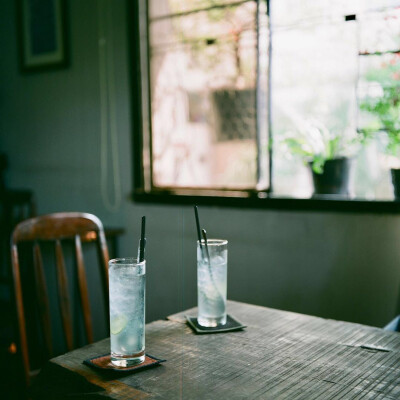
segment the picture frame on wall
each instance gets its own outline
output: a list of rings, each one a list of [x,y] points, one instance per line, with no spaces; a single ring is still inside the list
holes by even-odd
[[[20,55],[20,67],[22,72],[31,72],[51,69],[64,68],[69,64],[68,53],[66,5],[65,0],[17,0],[18,35],[19,39]]]

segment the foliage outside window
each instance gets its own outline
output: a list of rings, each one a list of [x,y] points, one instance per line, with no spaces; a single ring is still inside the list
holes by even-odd
[[[387,62],[382,62],[379,68],[369,70],[365,76],[366,81],[379,85],[380,92],[379,95],[365,99],[360,105],[361,110],[366,111],[375,118],[371,120],[362,132],[366,140],[371,140],[376,132],[382,132],[386,133],[386,138],[385,151],[388,155],[397,159],[400,158],[400,51],[390,57]]]
[[[264,179],[257,166],[257,160],[261,158],[257,132],[263,136],[265,158],[267,150],[266,118],[262,121],[256,111],[260,101],[265,101],[267,68],[268,39],[266,23],[266,3],[251,1],[229,2],[206,0],[194,0],[186,2],[175,0],[149,1],[149,46],[152,141],[151,153],[153,172],[153,186],[158,188],[183,187],[225,189],[253,189]],[[264,49],[259,49],[262,40]],[[264,78],[259,78],[262,71]]]

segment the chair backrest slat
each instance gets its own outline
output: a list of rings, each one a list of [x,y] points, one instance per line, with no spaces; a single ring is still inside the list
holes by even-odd
[[[35,281],[39,312],[45,345],[49,357],[53,354],[49,302],[41,253],[38,241],[55,241],[56,265],[59,297],[62,321],[68,350],[72,349],[74,345],[71,306],[68,287],[66,266],[61,241],[73,239],[75,243],[75,254],[77,266],[78,283],[86,333],[88,342],[93,342],[94,335],[91,317],[85,266],[83,261],[82,238],[91,238],[96,239],[102,283],[103,295],[107,312],[108,310],[108,262],[109,256],[102,223],[97,217],[91,214],[70,212],[51,214],[26,220],[17,225],[13,232],[11,241],[12,263],[16,306],[18,321],[20,350],[24,366],[26,384],[29,385],[30,379],[30,364],[25,317],[24,305],[20,275],[20,264],[18,254],[18,244],[22,242],[34,242],[33,249]]]
[[[69,351],[73,349],[73,336],[71,311],[71,306],[69,296],[67,278],[65,265],[61,242],[58,238],[55,243],[56,264],[57,268],[57,273],[59,301],[66,343]]]
[[[108,288],[109,284],[108,279],[108,268],[109,254],[105,237],[104,231],[101,230],[97,232],[97,241],[98,257],[100,261],[100,264],[102,281],[104,297],[104,302],[107,318],[109,318],[109,295]],[[109,326],[109,324],[106,325]]]
[[[82,251],[82,248],[80,235],[75,235],[75,251],[77,268],[79,289],[84,320],[85,329],[88,342],[91,343],[93,342],[93,331],[91,318],[90,305],[89,301],[87,283]]]
[[[48,296],[47,289],[43,267],[42,257],[39,244],[36,242],[33,247],[34,259],[35,282],[37,301],[38,299],[38,310],[40,317],[47,353],[48,357],[52,357],[53,353],[51,331],[50,312]]]
[[[28,351],[28,344],[27,339],[25,319],[23,303],[22,290],[19,265],[18,250],[16,245],[12,243],[11,252],[11,256],[13,268],[12,275],[13,273],[14,290],[16,302],[16,310],[18,322],[18,332],[19,334],[21,351],[23,367],[27,384],[29,385],[29,376],[30,367]]]

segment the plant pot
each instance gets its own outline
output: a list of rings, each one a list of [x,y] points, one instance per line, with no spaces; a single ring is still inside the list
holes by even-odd
[[[400,201],[400,169],[391,169],[391,175],[394,192],[394,197],[396,201]]]
[[[311,170],[314,187],[314,195],[325,194],[333,194],[348,197],[349,193],[349,175],[351,162],[349,158],[344,157],[325,161],[322,175],[315,173],[312,169],[312,163],[309,163],[310,169]]]

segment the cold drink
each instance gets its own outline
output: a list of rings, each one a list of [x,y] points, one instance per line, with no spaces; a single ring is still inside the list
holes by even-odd
[[[143,362],[145,358],[145,261],[138,263],[136,259],[130,258],[114,259],[109,262],[109,287],[110,309],[110,329],[111,351],[111,360],[114,365],[125,367]]]
[[[203,326],[208,327],[214,327],[226,324],[226,309],[227,287],[227,240],[210,239],[207,241],[210,259],[208,259],[205,247],[205,243],[203,240],[201,248],[198,241],[197,254],[198,265],[197,268],[198,304],[198,323]]]

